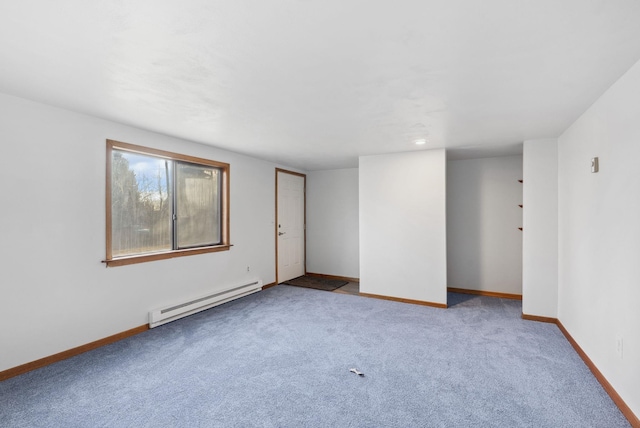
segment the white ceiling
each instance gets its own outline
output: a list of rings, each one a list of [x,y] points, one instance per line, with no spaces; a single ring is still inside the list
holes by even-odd
[[[134,1],[42,0],[8,0],[0,2],[0,92],[7,93],[304,169],[315,170],[357,166],[357,156],[434,148],[471,148],[452,152],[467,153],[513,154],[523,140],[558,136],[640,57],[640,2],[636,0],[316,0],[138,0]],[[429,143],[419,148],[412,141],[426,137]]]

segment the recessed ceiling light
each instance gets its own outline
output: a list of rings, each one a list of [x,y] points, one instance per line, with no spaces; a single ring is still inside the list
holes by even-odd
[[[418,145],[422,145],[426,144],[427,140],[425,139],[419,139],[415,141],[415,144]]]

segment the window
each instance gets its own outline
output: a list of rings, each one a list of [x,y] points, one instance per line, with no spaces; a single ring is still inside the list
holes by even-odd
[[[107,139],[106,240],[106,262],[109,267],[229,249],[229,164],[182,155],[114,141]]]

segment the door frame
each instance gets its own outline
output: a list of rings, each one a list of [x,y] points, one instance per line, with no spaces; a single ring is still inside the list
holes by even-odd
[[[298,176],[303,178],[303,234],[304,238],[303,247],[303,260],[304,274],[306,274],[306,200],[306,174],[296,172],[280,168],[275,168],[275,219],[274,228],[275,250],[275,262],[276,284],[279,284],[278,259],[278,250],[279,252],[278,243],[278,173],[283,173]]]

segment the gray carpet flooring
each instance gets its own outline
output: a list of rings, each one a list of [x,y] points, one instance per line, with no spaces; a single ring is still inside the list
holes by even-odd
[[[447,310],[281,285],[0,383],[0,426],[5,427],[578,427],[626,427],[630,426],[555,325],[520,320],[521,301],[451,294]],[[362,377],[348,371],[353,367],[364,373]]]

